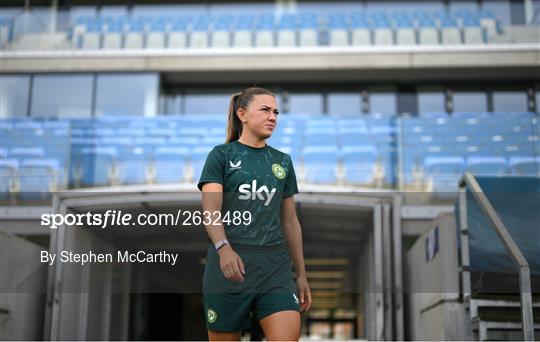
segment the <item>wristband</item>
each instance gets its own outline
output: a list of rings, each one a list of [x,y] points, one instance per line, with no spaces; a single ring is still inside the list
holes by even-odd
[[[229,244],[228,240],[227,239],[224,239],[220,240],[214,244],[216,251],[220,249],[222,247],[227,244]]]

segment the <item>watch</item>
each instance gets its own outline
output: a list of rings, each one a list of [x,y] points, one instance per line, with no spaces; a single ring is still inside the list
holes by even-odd
[[[220,240],[214,244],[216,251],[220,249],[222,247],[227,244],[229,244],[228,240],[227,239],[224,239]]]

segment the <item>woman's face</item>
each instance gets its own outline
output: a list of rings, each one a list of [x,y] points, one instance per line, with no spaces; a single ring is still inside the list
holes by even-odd
[[[240,108],[238,109],[237,113],[240,120],[243,124],[243,130],[246,131],[260,139],[266,139],[270,137],[276,127],[278,111],[275,99],[272,95],[255,95],[250,104],[246,109]]]

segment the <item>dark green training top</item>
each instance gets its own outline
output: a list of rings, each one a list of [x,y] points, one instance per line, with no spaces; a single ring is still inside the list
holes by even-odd
[[[203,183],[218,183],[223,185],[222,221],[228,211],[230,222],[223,222],[227,238],[231,244],[236,244],[256,246],[271,246],[285,242],[280,221],[280,215],[282,199],[298,193],[297,183],[293,166],[290,156],[273,148],[267,144],[259,149],[235,141],[228,143],[216,146],[209,152],[198,183],[198,187],[201,191]],[[246,224],[247,220],[239,219],[233,224],[234,211],[244,212],[248,210],[251,214],[251,224]]]

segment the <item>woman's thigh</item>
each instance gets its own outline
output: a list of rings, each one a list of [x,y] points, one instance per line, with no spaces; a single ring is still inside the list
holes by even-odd
[[[286,311],[280,311],[267,316],[260,321],[261,326],[268,341],[274,340],[289,341],[298,340],[300,337],[301,324],[300,315],[299,311],[288,310]]]
[[[225,332],[208,330],[208,335],[209,341],[239,341],[241,336],[241,332]]]

